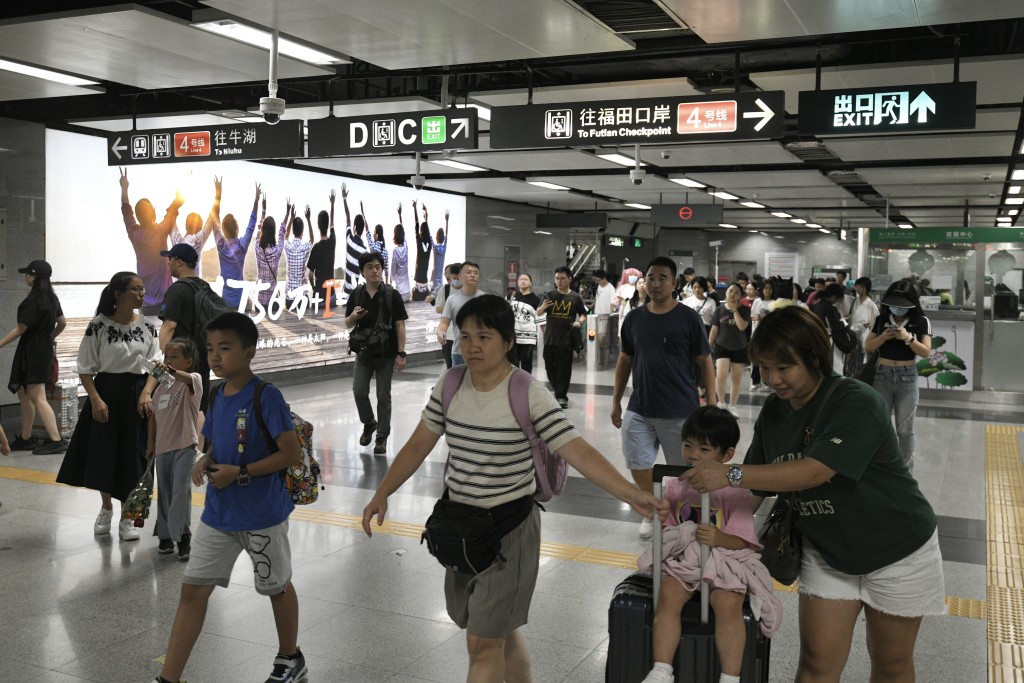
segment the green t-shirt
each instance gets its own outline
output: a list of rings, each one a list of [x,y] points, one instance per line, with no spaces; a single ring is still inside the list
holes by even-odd
[[[799,507],[798,530],[811,541],[832,568],[851,575],[867,574],[902,559],[921,547],[934,533],[937,517],[907,467],[898,446],[897,436],[881,397],[869,385],[847,378],[834,392],[819,417],[807,456],[820,461],[838,474],[827,483],[798,492]],[[841,379],[836,373],[825,379],[814,398],[799,410],[793,411],[788,402],[770,395],[756,422],[753,440],[744,461],[753,465],[800,459],[805,429],[832,383]],[[754,491],[755,495],[773,495],[769,492]]]

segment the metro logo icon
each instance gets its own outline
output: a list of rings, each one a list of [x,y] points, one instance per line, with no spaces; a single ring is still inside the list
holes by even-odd
[[[562,109],[556,110],[548,110],[545,114],[544,134],[546,139],[565,139],[573,137],[572,128],[573,114],[572,110]]]
[[[690,103],[680,103],[677,107],[677,117],[676,130],[677,134],[689,134],[713,132],[735,132],[737,128],[737,101],[733,100]]]

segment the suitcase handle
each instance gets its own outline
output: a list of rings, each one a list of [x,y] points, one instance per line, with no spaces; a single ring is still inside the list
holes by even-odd
[[[656,610],[661,585],[663,552],[662,535],[662,525],[656,515],[653,520],[652,553],[653,564],[652,569],[653,595],[653,603]],[[691,465],[678,466],[670,465],[654,465],[652,476],[654,487],[654,496],[659,499],[663,497],[663,479],[667,476],[673,476],[677,477],[691,469]],[[707,624],[709,620],[710,599],[710,589],[703,579],[704,568],[709,558],[710,550],[707,546],[701,544],[701,574],[700,578],[701,608],[701,624]],[[710,493],[701,493],[701,524],[710,524]]]

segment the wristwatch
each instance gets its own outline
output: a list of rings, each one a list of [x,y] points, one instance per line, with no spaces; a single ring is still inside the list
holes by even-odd
[[[237,482],[239,486],[245,486],[249,485],[251,481],[251,477],[247,469],[247,465],[243,464],[239,466],[239,472],[237,478]]]
[[[733,465],[729,467],[727,474],[727,479],[732,487],[739,487],[742,481],[743,475],[742,468],[738,465]]]
[[[404,351],[398,351],[397,354],[399,357],[403,358],[403,359],[407,357],[407,353]]]

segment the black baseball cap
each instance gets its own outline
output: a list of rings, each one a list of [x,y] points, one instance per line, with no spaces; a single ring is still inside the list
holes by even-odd
[[[52,273],[52,268],[50,264],[44,260],[34,260],[26,267],[17,269],[19,273],[28,274],[35,276],[47,278],[51,277]]]
[[[916,305],[908,298],[902,294],[897,292],[893,292],[882,299],[882,304],[889,307],[906,308],[911,309],[916,308]]]
[[[196,264],[199,259],[197,252],[192,246],[184,243],[180,243],[173,246],[170,250],[163,251],[159,252],[161,256],[172,258],[177,258],[187,263]]]

